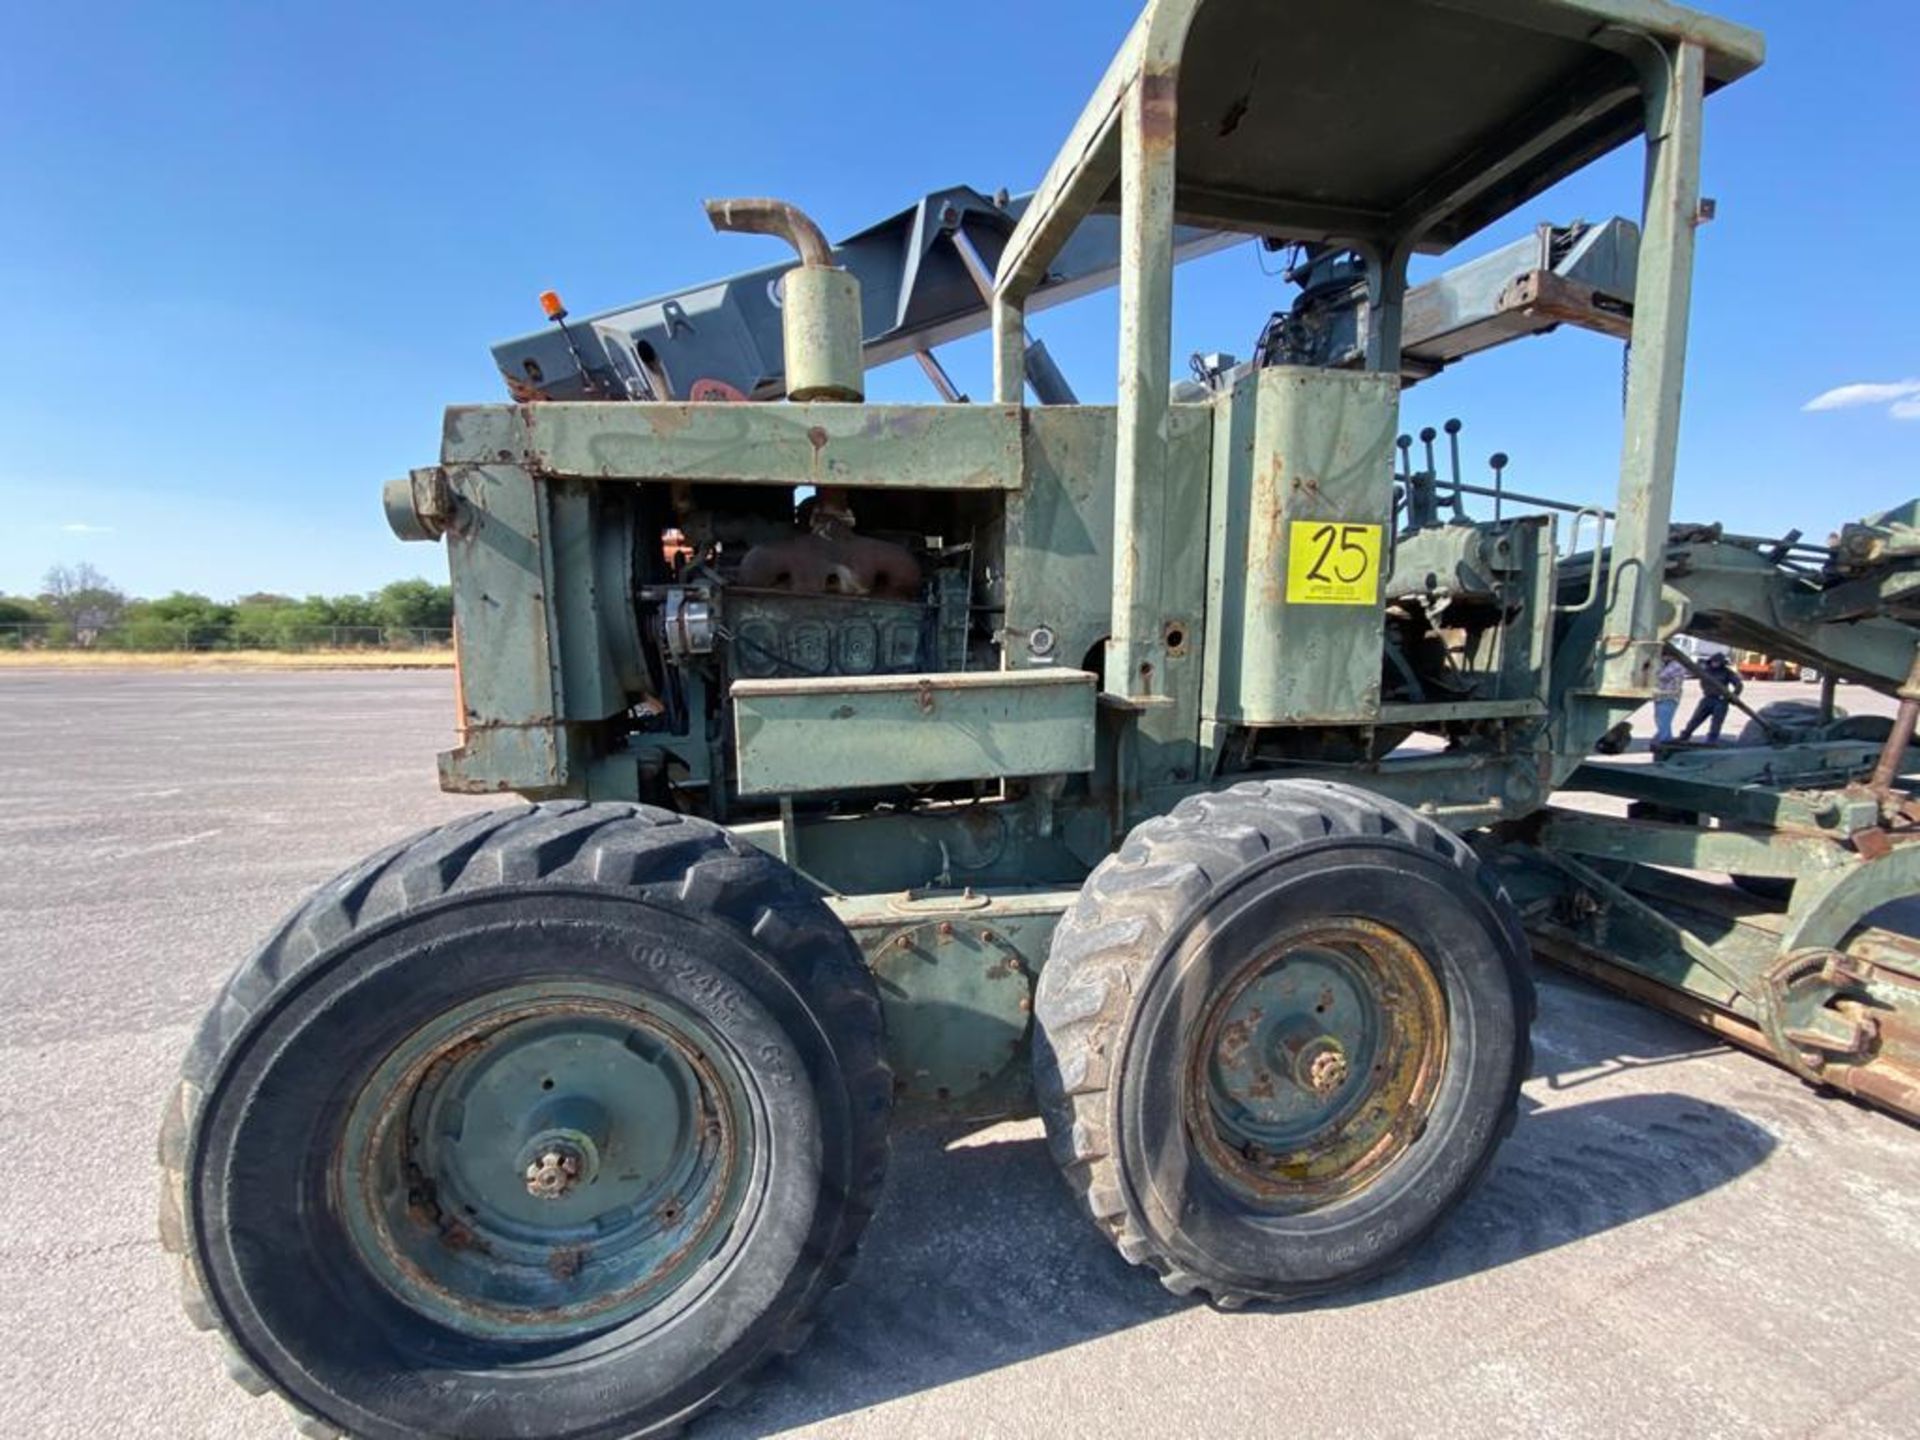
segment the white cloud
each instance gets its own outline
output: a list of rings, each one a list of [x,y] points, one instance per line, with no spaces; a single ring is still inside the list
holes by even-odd
[[[85,535],[92,535],[113,533],[113,527],[96,525],[85,522],[69,522],[58,527],[65,533]]]
[[[1808,401],[1803,407],[1804,411],[1817,412],[1869,406],[1887,405],[1889,417],[1900,420],[1920,420],[1920,378],[1892,382],[1867,382],[1844,385],[1828,390]]]

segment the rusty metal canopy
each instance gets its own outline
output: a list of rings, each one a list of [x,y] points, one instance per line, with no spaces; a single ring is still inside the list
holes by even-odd
[[[1086,210],[1118,206],[1122,112],[1127,94],[1139,89],[1150,118],[1175,97],[1175,212],[1181,221],[1296,240],[1336,240],[1376,246],[1412,236],[1422,251],[1444,251],[1596,158],[1642,133],[1645,125],[1638,62],[1687,41],[1703,48],[1708,92],[1751,72],[1764,58],[1764,42],[1757,32],[1658,0],[1152,0],[1136,24],[1043,183],[1000,280],[1018,296],[1045,273],[1034,252],[1053,249]]]
[[[1425,248],[1443,249],[1491,223],[1598,156],[1641,133],[1644,118],[1632,49],[1649,38],[1702,44],[1709,92],[1756,68],[1763,54],[1759,35],[1651,0],[1208,0],[1194,14],[1178,70],[1176,209],[1184,220],[1293,238],[1385,239],[1415,233]]]

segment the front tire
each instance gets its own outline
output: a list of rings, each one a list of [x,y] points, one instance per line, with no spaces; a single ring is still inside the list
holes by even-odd
[[[1401,806],[1345,785],[1270,780],[1194,797],[1141,826],[1094,873],[1058,928],[1036,992],[1036,1083],[1053,1153],[1090,1216],[1130,1262],[1151,1267],[1175,1293],[1205,1292],[1221,1304],[1300,1298],[1360,1282],[1400,1262],[1474,1186],[1512,1122],[1528,1063],[1533,994],[1518,914],[1463,841]]]
[[[844,1275],[881,1183],[890,1097],[875,989],[846,930],[786,866],[704,822],[628,805],[555,804],[471,817],[375,856],[320,890],[230,982],[191,1050],[162,1134],[164,1243],[181,1257],[188,1315],[223,1336],[241,1384],[282,1394],[309,1436],[620,1439],[668,1431],[738,1385],[762,1360],[797,1347],[820,1300]]]

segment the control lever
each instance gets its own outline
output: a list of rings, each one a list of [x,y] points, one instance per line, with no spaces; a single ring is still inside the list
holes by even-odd
[[[1407,528],[1412,532],[1438,524],[1438,518],[1433,469],[1432,440],[1436,433],[1429,427],[1421,432],[1421,439],[1426,442],[1427,468],[1423,471],[1413,471],[1411,459],[1412,438],[1403,434],[1396,440],[1405,470]]]
[[[1457,418],[1449,418],[1443,427],[1449,441],[1451,472],[1453,489],[1452,508],[1452,518],[1457,523],[1465,523],[1468,517],[1465,512],[1460,460],[1459,438],[1463,423]]]

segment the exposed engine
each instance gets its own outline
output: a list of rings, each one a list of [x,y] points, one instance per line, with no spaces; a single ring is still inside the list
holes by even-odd
[[[633,716],[637,730],[700,734],[719,724],[721,696],[735,680],[841,677],[996,669],[1000,596],[998,506],[968,495],[903,495],[826,487],[792,502],[786,492],[759,487],[677,486],[672,513],[643,518],[636,525],[636,597],[651,694]]]

